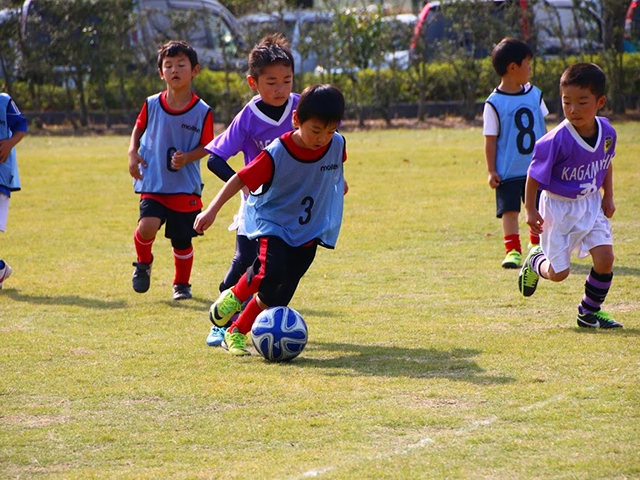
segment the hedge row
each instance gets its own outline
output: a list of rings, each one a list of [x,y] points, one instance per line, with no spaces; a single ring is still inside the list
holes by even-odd
[[[416,104],[419,100],[420,85],[416,80],[416,70],[387,69],[379,71],[363,70],[353,75],[341,74],[308,74],[296,77],[295,90],[300,91],[307,85],[314,83],[335,83],[342,89],[350,105],[383,107],[395,104]],[[464,100],[464,89],[471,85],[475,94],[475,101],[482,101],[499,82],[499,78],[492,69],[489,58],[472,64],[478,73],[469,75],[470,82],[461,81],[460,70],[450,63],[434,63],[425,65],[423,81],[426,94],[424,99],[428,102],[460,101]],[[244,103],[254,94],[248,87],[245,76],[237,73],[214,72],[204,69],[194,82],[194,91],[213,107],[219,120],[227,123]],[[133,75],[123,85],[109,84],[104,92],[88,91],[89,107],[94,112],[103,112],[105,103],[109,110],[124,112],[128,116],[137,114],[146,96],[161,90],[165,87],[157,76]],[[534,61],[531,81],[543,91],[545,100],[553,107],[558,98],[558,81],[563,70],[574,61],[592,61],[599,64],[607,71],[606,62],[596,56],[585,59],[538,59]],[[39,87],[40,111],[61,111],[71,114],[77,109],[75,91],[68,87],[45,85]],[[640,54],[623,54],[623,90],[616,93],[637,102],[637,95],[640,90]],[[25,83],[17,82],[12,85],[11,93],[22,110],[34,112],[33,96]],[[627,104],[627,108],[636,109],[638,104]]]

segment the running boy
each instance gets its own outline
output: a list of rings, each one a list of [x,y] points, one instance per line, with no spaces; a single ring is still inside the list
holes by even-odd
[[[206,155],[205,147],[213,138],[213,118],[211,108],[191,91],[191,83],[200,70],[196,51],[183,41],[171,41],[160,47],[158,55],[158,71],[160,78],[166,82],[167,89],[161,93],[148,97],[138,117],[131,136],[129,151],[129,172],[133,178],[135,191],[141,194],[140,205],[140,216],[134,237],[137,259],[132,279],[133,289],[140,294],[149,290],[153,260],[152,247],[160,227],[166,222],[165,236],[170,239],[173,248],[175,271],[173,283],[173,300],[188,299],[192,297],[190,279],[193,262],[192,237],[197,235],[193,228],[193,223],[202,206],[201,196],[202,188],[200,169],[200,159]]]
[[[313,262],[318,245],[334,249],[341,225],[344,195],[348,189],[343,173],[343,163],[346,159],[345,139],[336,131],[344,112],[344,97],[336,87],[329,85],[314,85],[305,89],[293,114],[293,123],[298,129],[283,135],[272,143],[249,164],[232,177],[220,191],[205,211],[197,216],[194,227],[197,232],[203,232],[212,225],[221,207],[245,186],[252,192],[246,203],[245,227],[248,239],[258,239],[258,255],[252,266],[233,287],[222,292],[212,307],[212,321],[223,327],[241,307],[243,302],[250,299],[246,307],[226,331],[223,346],[233,355],[249,355],[245,338],[259,312],[271,306],[287,306],[293,296],[300,280]]]
[[[542,91],[528,83],[531,71],[530,64],[533,54],[529,46],[521,40],[506,37],[492,51],[492,63],[495,70],[501,78],[500,84],[486,100],[483,115],[486,160],[489,186],[496,191],[497,218],[501,218],[506,256],[502,262],[503,268],[519,268],[522,263],[522,250],[520,240],[518,219],[524,197],[526,175],[535,143],[546,131],[544,118],[549,112],[542,98]],[[536,246],[539,242],[538,235],[530,231],[529,243]]]
[[[584,295],[578,307],[577,322],[579,327],[596,328],[616,328],[623,327],[600,308],[612,284],[614,258],[610,220],[615,211],[613,196],[612,159],[615,155],[616,133],[606,118],[596,116],[605,103],[605,74],[598,66],[588,63],[578,63],[566,69],[560,78],[560,90],[565,120],[537,142],[526,182],[525,205],[527,223],[532,230],[541,235],[541,244],[529,252],[519,275],[519,289],[524,296],[531,296],[535,291],[540,276],[558,283],[567,278],[570,272],[570,256],[577,249],[579,257],[592,256],[593,267],[586,279]],[[536,192],[542,189],[539,212],[536,206]]]
[[[292,92],[294,69],[294,60],[285,37],[279,34],[266,35],[252,50],[249,55],[249,67],[247,81],[251,89],[258,92],[236,116],[226,130],[205,147],[210,154],[207,167],[222,180],[226,182],[236,173],[226,162],[241,151],[244,156],[244,162],[247,166],[265,147],[278,137],[292,129],[292,112],[296,108],[299,95]],[[220,292],[232,287],[252,264],[256,257],[256,242],[247,238],[244,223],[245,194],[241,192],[241,204],[230,230],[236,229],[236,250],[229,269],[219,288]],[[224,339],[224,327],[219,327],[214,324],[206,340],[207,345],[218,346]]]
[[[15,147],[24,137],[28,128],[28,123],[26,119],[21,113],[12,98],[7,93],[0,93],[0,232],[5,232],[7,223],[11,192],[20,190],[20,184]],[[0,258],[0,289],[2,289],[3,283],[12,273],[12,268]]]

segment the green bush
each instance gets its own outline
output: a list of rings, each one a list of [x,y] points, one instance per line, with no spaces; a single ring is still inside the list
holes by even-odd
[[[410,70],[388,69],[377,71],[367,69],[352,73],[327,73],[296,75],[294,91],[302,91],[305,86],[316,83],[333,83],[342,89],[350,106],[372,106],[382,118],[387,118],[389,107],[395,104],[418,103],[419,90],[417,82],[417,71],[413,66]],[[249,89],[244,74],[233,72],[228,73],[203,69],[194,82],[193,90],[215,110],[217,122],[228,123],[239,110],[255,93]],[[138,111],[147,96],[162,90],[165,86],[158,76],[133,72],[125,78],[123,86],[114,76],[107,85],[104,92],[88,81],[86,90],[87,104],[92,111],[103,111],[105,98],[109,109]],[[76,90],[54,85],[36,85],[34,96],[25,81],[16,81],[11,84],[11,93],[21,109],[28,112],[70,111],[79,110]],[[606,63],[598,56],[585,58],[535,58],[531,81],[542,90],[546,102],[552,109],[559,108],[558,83],[562,72],[569,65],[578,61],[592,61],[602,66]],[[450,63],[426,63],[425,89],[427,102],[462,101],[462,91],[464,84],[456,75],[454,68]],[[624,79],[621,93],[627,100],[627,108],[637,108],[640,88],[640,53],[623,55]],[[483,101],[499,83],[499,78],[493,70],[490,59],[480,60],[480,72],[477,84],[476,99]]]

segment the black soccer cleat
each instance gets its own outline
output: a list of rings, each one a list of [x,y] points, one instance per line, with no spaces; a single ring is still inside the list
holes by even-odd
[[[132,279],[132,284],[134,291],[140,293],[144,293],[148,291],[150,286],[150,280],[152,265],[152,263],[148,264],[136,262],[133,262],[133,266],[136,267]]]

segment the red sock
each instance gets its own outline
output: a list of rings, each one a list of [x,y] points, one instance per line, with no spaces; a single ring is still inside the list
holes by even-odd
[[[256,297],[253,297],[249,302],[238,318],[229,327],[229,329],[233,329],[235,326],[242,333],[246,335],[250,331],[255,320],[262,310],[257,302]]]
[[[189,282],[193,264],[193,258],[194,250],[192,245],[188,249],[180,250],[173,249],[175,270],[174,284],[189,284]]]
[[[529,240],[532,245],[539,245],[540,243],[540,239],[539,235],[534,233],[530,231],[529,234]]]
[[[136,251],[137,257],[137,261],[140,263],[148,264],[152,263],[153,259],[152,250],[152,246],[155,240],[155,237],[148,239],[143,239],[140,234],[137,228],[134,235],[134,243]]]
[[[518,234],[514,234],[510,235],[506,235],[504,238],[504,243],[507,254],[512,250],[515,250],[521,253],[521,248],[520,239]]]
[[[235,285],[231,289],[236,298],[242,302],[244,302],[252,296],[252,295],[257,292],[253,290],[252,286],[247,283],[246,276],[246,272]]]

